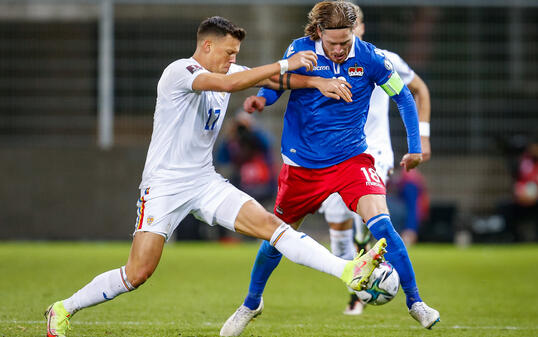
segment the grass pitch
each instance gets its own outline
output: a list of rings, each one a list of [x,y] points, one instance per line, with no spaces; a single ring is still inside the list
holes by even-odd
[[[380,307],[369,306],[361,316],[348,317],[341,314],[348,296],[343,284],[337,279],[284,260],[272,276],[264,297],[266,307],[262,315],[248,326],[242,336],[516,336],[538,336],[538,245],[475,246],[466,250],[444,245],[419,245],[410,250],[422,298],[441,312],[442,321],[430,331],[422,328],[408,315],[402,291],[392,302]],[[72,320],[71,336],[217,336],[222,324],[242,301],[247,289],[250,270],[259,244],[222,245],[215,243],[175,243],[166,246],[161,263],[153,277],[136,292],[123,295],[110,302],[78,312]],[[0,291],[2,302],[0,309],[0,336],[45,336],[45,322],[42,314],[47,305],[58,299],[66,298],[100,273],[124,265],[130,243],[29,243],[0,243]]]

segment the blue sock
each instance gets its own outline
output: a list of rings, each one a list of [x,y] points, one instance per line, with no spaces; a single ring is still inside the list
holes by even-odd
[[[244,302],[245,306],[252,310],[257,309],[260,303],[265,286],[272,272],[278,265],[283,255],[267,241],[263,241],[260,247],[251,273],[251,277],[248,294]]]
[[[419,295],[415,279],[414,271],[405,246],[401,238],[394,228],[388,214],[380,214],[368,220],[367,225],[373,236],[377,239],[384,237],[387,241],[387,253],[384,255],[387,261],[391,263],[397,271],[400,277],[400,283],[406,295],[406,303],[409,309],[416,302],[422,301]]]

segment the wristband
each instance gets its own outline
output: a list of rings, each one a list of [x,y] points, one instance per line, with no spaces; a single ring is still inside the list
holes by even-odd
[[[278,62],[280,66],[280,74],[282,75],[288,71],[288,60],[279,60]]]
[[[428,122],[419,122],[419,132],[420,136],[430,137],[430,123]]]

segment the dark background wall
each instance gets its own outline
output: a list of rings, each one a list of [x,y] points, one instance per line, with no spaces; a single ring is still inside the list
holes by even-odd
[[[277,60],[293,38],[301,36],[310,6],[236,5],[222,6],[172,5],[115,5],[115,147],[109,151],[98,150],[96,144],[98,8],[92,4],[34,5],[0,2],[0,184],[1,188],[0,239],[125,239],[129,237],[136,217],[137,190],[151,133],[156,84],[164,67],[175,59],[191,56],[195,44],[195,30],[201,19],[217,14],[227,17],[245,27],[248,33],[237,63],[253,66]],[[366,39],[383,48],[398,52],[429,85],[432,98],[432,160],[421,168],[428,182],[433,204],[453,204],[466,219],[495,214],[497,202],[511,197],[510,153],[506,145],[514,136],[536,137],[538,133],[538,85],[537,34],[538,10],[534,7],[463,7],[373,6],[363,6],[366,18]],[[277,158],[285,99],[258,116],[259,122],[274,135]],[[391,127],[397,162],[406,149],[405,134],[399,115],[392,106]],[[233,95],[228,114],[233,114],[247,95],[255,94],[255,89]]]

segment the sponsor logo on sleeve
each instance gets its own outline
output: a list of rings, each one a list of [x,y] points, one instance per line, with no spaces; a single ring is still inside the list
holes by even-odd
[[[186,67],[186,69],[192,74],[193,74],[198,71],[204,69],[200,66],[195,64],[193,64]]]
[[[290,57],[291,55],[295,53],[294,47],[292,46],[290,46],[286,54],[286,57]]]
[[[384,65],[387,70],[391,71],[393,70],[393,66],[391,62],[387,59],[384,60]]]
[[[357,64],[356,63],[353,67],[349,67],[348,70],[348,74],[350,77],[363,76],[364,72],[364,68],[361,66],[357,66]]]

